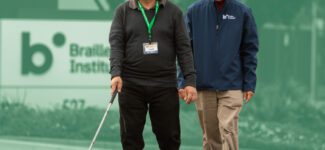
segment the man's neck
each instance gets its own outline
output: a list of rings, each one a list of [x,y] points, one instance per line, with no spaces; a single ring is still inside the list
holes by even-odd
[[[142,5],[145,9],[150,9],[154,7],[155,5],[156,0],[139,0]]]

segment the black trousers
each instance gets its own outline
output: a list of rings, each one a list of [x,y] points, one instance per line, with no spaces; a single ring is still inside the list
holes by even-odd
[[[180,146],[180,133],[179,110],[179,104],[178,93],[176,87],[150,87],[142,86],[131,84],[124,84],[122,90],[122,91],[119,95],[120,121],[121,136],[121,140],[122,144],[124,150],[141,150],[144,148],[143,131],[146,120],[146,116],[148,111],[150,116],[152,126],[152,130],[155,135],[161,150],[178,150]]]

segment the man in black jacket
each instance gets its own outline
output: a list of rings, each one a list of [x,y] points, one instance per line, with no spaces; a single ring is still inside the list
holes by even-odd
[[[144,144],[142,134],[145,124],[147,111],[149,110],[153,131],[155,134],[161,150],[175,150],[179,149],[180,143],[179,104],[178,97],[176,73],[176,58],[178,60],[185,77],[186,102],[189,103],[197,97],[196,90],[196,78],[191,47],[189,39],[187,35],[182,13],[180,9],[170,2],[166,0],[129,0],[117,8],[116,12],[112,25],[109,39],[111,47],[111,51],[110,62],[111,60],[112,92],[119,90],[119,96],[121,138],[123,149],[130,149],[143,150]]]

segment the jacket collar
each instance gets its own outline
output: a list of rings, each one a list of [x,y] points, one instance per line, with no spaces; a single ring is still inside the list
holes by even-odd
[[[233,0],[224,0],[224,6],[228,5],[228,3],[229,3]],[[215,0],[209,0],[209,2],[214,3],[215,3]]]
[[[132,9],[137,9],[138,7],[137,1],[139,0],[129,0],[129,7]],[[160,5],[162,5],[164,7],[166,5],[167,1],[168,0],[158,0]]]

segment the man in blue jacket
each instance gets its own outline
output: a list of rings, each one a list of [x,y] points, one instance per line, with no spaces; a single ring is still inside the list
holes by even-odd
[[[196,102],[196,106],[200,122],[203,132],[203,149],[208,150],[238,150],[238,120],[240,111],[244,101],[249,102],[254,94],[256,83],[257,54],[258,50],[258,36],[255,21],[251,11],[248,7],[236,0],[200,0],[189,7],[186,19],[190,37],[192,41],[195,65],[197,73],[197,81],[198,99]],[[186,93],[182,88],[182,82],[179,82],[180,89],[179,93],[181,97],[186,99]]]

